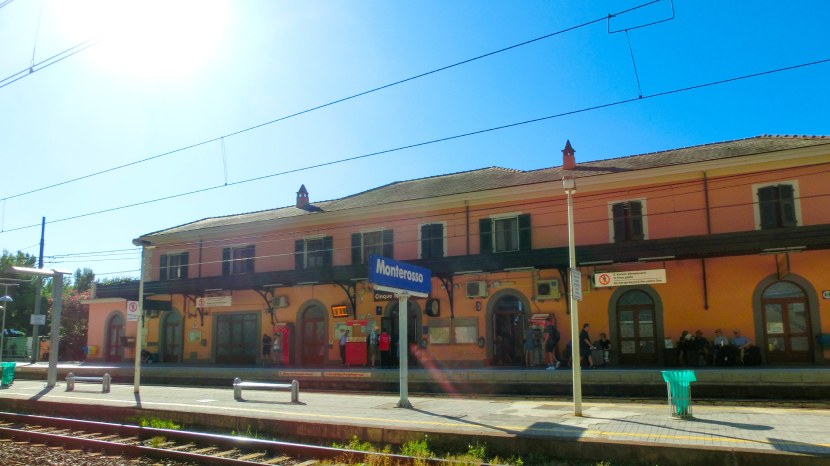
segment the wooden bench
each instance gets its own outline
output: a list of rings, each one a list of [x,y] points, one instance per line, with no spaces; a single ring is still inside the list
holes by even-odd
[[[293,380],[290,384],[266,383],[256,382],[243,382],[240,378],[236,377],[233,384],[234,390],[234,399],[238,400],[242,400],[242,389],[275,390],[290,390],[291,394],[291,402],[296,403],[299,401],[299,384],[297,380]]]
[[[75,382],[102,383],[102,393],[110,393],[111,376],[106,372],[103,377],[77,377],[71,372],[67,375],[66,380],[67,386],[66,391],[73,391],[75,387]]]

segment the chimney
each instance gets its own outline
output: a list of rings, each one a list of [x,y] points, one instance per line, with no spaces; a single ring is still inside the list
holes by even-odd
[[[568,139],[564,150],[562,150],[563,156],[563,170],[571,170],[575,168],[575,158],[574,154],[575,152],[571,145]]]
[[[304,185],[302,185],[297,193],[296,204],[296,208],[303,208],[309,204],[308,192]]]

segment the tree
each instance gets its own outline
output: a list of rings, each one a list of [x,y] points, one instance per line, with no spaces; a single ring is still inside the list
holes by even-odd
[[[91,287],[91,283],[95,280],[95,275],[91,268],[83,268],[85,269],[78,268],[74,274],[74,290],[80,293],[89,291]]]
[[[19,282],[17,286],[9,287],[8,292],[14,301],[5,304],[6,320],[6,328],[18,330],[30,335],[30,316],[33,312],[34,306],[35,282]],[[10,266],[35,267],[37,257],[23,252],[11,253],[4,249],[0,258],[0,272]],[[27,279],[32,277],[21,276],[6,274],[0,274],[1,278]],[[49,305],[42,299],[42,310]],[[5,287],[0,287],[0,293],[5,293]]]
[[[60,338],[59,357],[63,360],[81,360],[83,353],[83,348],[87,343],[89,315],[89,306],[81,304],[81,300],[90,299],[90,292],[78,292],[75,290],[68,290],[63,293],[61,309],[61,331]],[[51,309],[52,301],[50,298],[48,318],[51,320]]]

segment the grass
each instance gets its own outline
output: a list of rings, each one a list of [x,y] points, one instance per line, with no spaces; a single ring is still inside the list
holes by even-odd
[[[176,430],[180,430],[182,426],[168,420],[163,420],[158,418],[132,417],[134,418],[129,418],[125,421],[141,426],[139,427],[148,427],[161,429]]]

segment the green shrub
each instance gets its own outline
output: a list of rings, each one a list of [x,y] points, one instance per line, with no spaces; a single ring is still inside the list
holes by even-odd
[[[168,420],[164,420],[157,418],[149,418],[141,417],[139,418],[128,418],[127,421],[133,423],[142,427],[148,427],[161,429],[176,430],[180,430],[181,426],[173,422]]]
[[[400,455],[410,456],[420,458],[427,458],[435,456],[429,449],[427,441],[428,436],[425,436],[424,440],[420,441],[410,441],[401,446],[400,451]]]

